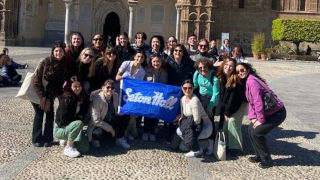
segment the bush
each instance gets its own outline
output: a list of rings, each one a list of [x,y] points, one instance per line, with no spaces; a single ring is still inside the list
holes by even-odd
[[[299,46],[300,42],[320,42],[320,20],[298,19],[284,19],[278,18],[273,21],[272,26],[272,39],[275,41],[290,41],[296,44],[297,48],[297,54],[299,51]]]
[[[265,46],[264,48],[265,41],[265,37],[264,33],[257,33],[259,34],[255,34],[253,38],[251,46],[252,52],[254,54],[258,54],[265,53]]]

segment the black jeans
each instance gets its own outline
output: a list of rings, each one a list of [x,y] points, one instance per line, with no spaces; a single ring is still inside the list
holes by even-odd
[[[155,132],[155,128],[157,127],[159,120],[154,118],[150,118],[144,117],[144,133],[149,133],[154,134]]]
[[[35,111],[35,115],[34,119],[32,135],[32,142],[33,144],[38,143],[51,143],[53,140],[53,134],[54,114],[54,105],[53,100],[50,100],[50,107],[49,111],[45,113],[42,109],[41,111],[39,104],[31,103]],[[43,128],[43,121],[44,113],[46,114],[46,118],[44,126],[44,131]]]
[[[266,116],[266,122],[260,125],[255,128],[253,128],[253,123],[250,123],[248,130],[250,140],[254,149],[256,156],[261,158],[263,160],[267,160],[271,159],[270,153],[268,148],[266,144],[266,140],[265,135],[267,134],[273,129],[278,126],[285,120],[286,116],[286,109],[283,107],[275,113],[269,116]]]
[[[212,110],[212,116],[211,118],[208,114],[208,116],[210,119],[212,123],[213,131],[211,135],[208,139],[210,139],[214,141],[215,140],[216,130],[215,132],[215,127],[214,118],[216,110],[216,108],[215,106]],[[211,96],[201,95],[200,96],[200,101],[205,111],[207,109],[211,99]]]
[[[187,116],[189,117],[183,117],[179,122],[179,127],[182,133],[183,140],[185,144],[188,149],[193,151],[197,151],[199,150],[198,137],[201,131],[201,126],[195,124],[192,116]]]
[[[126,128],[127,128],[129,121],[130,116],[128,115],[123,115],[121,116],[116,116],[116,118],[108,123],[112,126],[115,131],[115,136],[116,138],[120,138],[124,137]],[[98,127],[94,129],[93,134],[93,139],[99,140],[103,140],[109,133],[108,133],[101,128]]]

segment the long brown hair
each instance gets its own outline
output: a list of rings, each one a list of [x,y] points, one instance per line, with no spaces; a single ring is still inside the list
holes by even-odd
[[[219,68],[217,74],[217,76],[221,84],[225,84],[225,87],[228,88],[235,88],[237,84],[240,84],[240,80],[236,73],[236,60],[232,58],[228,57],[226,57],[223,62],[221,66]],[[224,66],[230,61],[232,61],[234,65],[234,69],[229,78],[228,79],[224,73]]]

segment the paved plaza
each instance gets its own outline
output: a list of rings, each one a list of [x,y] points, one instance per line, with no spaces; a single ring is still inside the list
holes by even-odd
[[[221,162],[216,161],[214,156],[188,159],[183,153],[171,150],[164,137],[158,137],[159,141],[155,142],[144,142],[140,139],[130,142],[132,148],[128,152],[113,145],[91,150],[88,154],[78,158],[70,158],[63,155],[63,147],[56,145],[49,148],[36,148],[32,146],[31,136],[33,117],[34,113],[30,102],[14,98],[19,88],[15,87],[5,88],[0,88],[0,179],[137,179],[248,179],[320,179],[320,125],[319,121],[320,113],[320,62],[288,61],[256,61],[248,58],[262,77],[266,79],[269,85],[284,102],[287,109],[287,117],[284,123],[270,134],[268,143],[270,147],[275,166],[268,169],[260,169],[257,164],[250,163],[246,160],[253,152],[248,138],[247,129],[250,120],[243,121],[244,155],[235,160],[229,160]],[[9,47],[11,57],[19,63],[29,63],[30,69],[17,70],[24,76],[28,71],[32,72],[41,58],[50,55],[50,48],[18,47]],[[159,135],[165,134],[165,129],[159,128]]]

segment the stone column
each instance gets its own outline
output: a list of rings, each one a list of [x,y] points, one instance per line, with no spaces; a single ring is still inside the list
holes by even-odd
[[[180,22],[181,8],[177,6],[176,7],[177,12],[176,23],[176,37],[179,41],[180,37],[179,38],[180,31]]]
[[[130,43],[132,39],[133,29],[133,15],[134,7],[137,5],[138,1],[134,0],[130,0],[128,1],[129,11],[129,24],[128,35],[129,41]]]
[[[70,30],[70,26],[69,15],[70,7],[72,3],[73,0],[64,0],[66,8],[65,21],[65,28],[64,41],[67,45],[68,41],[68,35]]]

